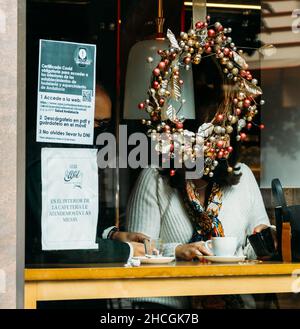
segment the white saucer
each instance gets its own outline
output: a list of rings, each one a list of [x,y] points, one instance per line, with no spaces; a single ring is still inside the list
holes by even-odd
[[[164,264],[169,263],[175,260],[175,257],[155,257],[157,256],[152,257],[141,256],[137,257],[133,257],[134,259],[138,259],[143,264]]]
[[[245,260],[246,256],[203,256],[203,258],[207,260],[212,262],[229,263],[233,263],[243,261]]]

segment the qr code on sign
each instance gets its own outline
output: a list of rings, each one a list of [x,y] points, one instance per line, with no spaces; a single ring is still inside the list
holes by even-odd
[[[92,90],[82,90],[82,98],[84,102],[91,102],[92,100]]]

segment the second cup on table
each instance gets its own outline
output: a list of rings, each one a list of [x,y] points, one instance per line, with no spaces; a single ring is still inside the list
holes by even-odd
[[[144,241],[145,251],[145,255],[147,256],[158,257],[162,257],[163,255],[163,249],[164,245],[162,239],[150,239]]]

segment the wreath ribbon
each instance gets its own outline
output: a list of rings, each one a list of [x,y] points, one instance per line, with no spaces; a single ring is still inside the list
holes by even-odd
[[[207,1],[205,0],[193,0],[192,6],[193,16],[193,27],[199,21],[205,21],[207,14],[207,5],[206,7]]]

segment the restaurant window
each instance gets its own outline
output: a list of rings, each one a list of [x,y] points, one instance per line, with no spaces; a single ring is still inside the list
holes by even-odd
[[[163,235],[167,255],[174,261],[177,247],[223,235],[223,228],[217,216],[206,216],[200,205],[214,203],[221,207],[209,210],[220,212],[225,189],[238,184],[240,178],[252,190],[245,195],[246,204],[253,203],[257,224],[241,223],[234,233],[245,237],[240,243],[239,261],[245,261],[243,247],[250,249],[246,236],[250,234],[249,227],[275,223],[270,187],[272,178],[280,177],[284,187],[293,187],[291,202],[297,202],[298,174],[297,96],[298,34],[286,29],[283,14],[276,15],[276,10],[282,12],[280,5],[252,0],[239,5],[226,1],[215,4],[208,2],[207,9],[209,15],[207,35],[196,35],[193,26],[193,3],[188,1],[92,0],[63,1],[27,0],[26,155],[26,268],[39,268],[81,266],[136,266],[138,262],[128,262],[129,254],[136,251],[127,244],[131,231],[143,233],[139,238],[131,235],[132,240],[142,242],[137,252],[147,252],[148,232],[154,232],[156,241]],[[128,164],[130,156],[134,157],[136,147],[141,146],[136,162],[151,166],[151,133],[159,133],[157,119],[162,121],[159,130],[168,131],[166,121],[176,130],[195,132],[208,139],[203,124],[212,123],[211,138],[206,146],[210,151],[203,164],[210,190],[198,198],[196,188],[182,180],[181,171],[173,168],[151,170]],[[77,99],[85,108],[64,103],[60,87],[77,79],[83,83],[92,83]],[[82,118],[78,125],[89,127],[90,139],[76,138],[66,129],[61,129],[77,116]],[[165,69],[180,50],[185,49],[178,63],[178,70],[183,78],[177,82],[173,79],[170,91],[162,85],[177,68]],[[68,49],[72,44],[74,48],[73,53],[74,67],[55,65],[62,55],[54,49]],[[228,112],[215,112],[227,97],[234,103],[234,110],[229,119]],[[191,216],[211,219],[212,229],[206,232],[200,224],[189,220]],[[175,100],[186,98],[179,109],[172,102],[168,107],[163,105],[167,98],[166,89]],[[82,231],[75,228],[78,245],[72,239],[72,228],[85,217]],[[245,301],[239,297],[225,298],[228,304],[244,305]],[[63,185],[54,185],[61,170],[60,164],[65,164]],[[236,170],[236,177],[226,181],[219,175],[222,168],[226,170],[226,177]],[[171,225],[162,220],[178,215],[173,226],[176,233],[168,231]],[[143,133],[146,148],[134,142],[138,133]],[[235,215],[242,217],[250,212],[234,206]],[[92,123],[82,114],[93,109]],[[169,117],[184,111],[185,120],[179,115],[179,122]],[[168,47],[169,39],[175,48],[166,52],[158,46]],[[99,161],[114,164],[109,168],[99,168]],[[101,157],[101,151],[103,147],[115,153]],[[162,120],[154,111],[164,111],[168,119]],[[181,305],[182,300],[173,300],[162,305]],[[82,238],[84,234],[95,237],[95,241],[87,241]],[[236,98],[230,98],[237,88],[243,89]],[[172,41],[172,36],[180,36],[182,44]],[[233,159],[229,153],[239,150],[237,159]],[[153,222],[144,223],[148,211]],[[53,223],[61,218],[62,224],[56,229]],[[219,65],[220,53],[228,59]],[[80,154],[78,163],[68,161]],[[160,88],[160,98],[155,98],[156,88]],[[62,186],[72,192],[64,196]],[[82,73],[89,64],[92,71]],[[263,212],[266,205],[270,221]],[[286,33],[292,39],[285,44]],[[226,139],[234,131],[234,140]],[[48,93],[42,91],[42,80]],[[163,147],[155,148],[157,156]],[[219,32],[221,40],[218,47],[217,36]],[[196,30],[200,32],[203,26],[197,25]],[[111,145],[108,135],[114,138]],[[84,182],[90,182],[90,186],[84,186]],[[95,105],[86,110],[94,101]],[[68,113],[62,118],[61,112]],[[190,31],[185,36],[182,31]],[[166,153],[172,154],[170,147]],[[194,32],[195,40],[190,39]],[[261,200],[259,186],[263,195]]]

